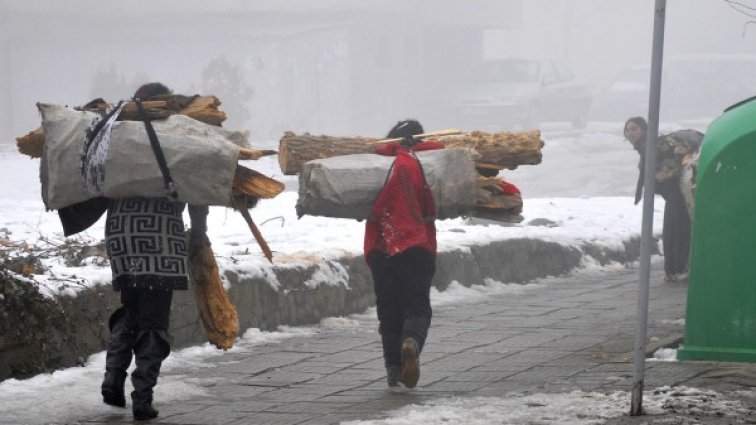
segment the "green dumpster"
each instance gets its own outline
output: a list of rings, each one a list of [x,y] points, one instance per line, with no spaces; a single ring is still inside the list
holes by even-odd
[[[744,362],[756,362],[756,98],[752,98],[729,109],[708,126],[701,150],[697,177],[684,343],[678,351],[678,359]]]

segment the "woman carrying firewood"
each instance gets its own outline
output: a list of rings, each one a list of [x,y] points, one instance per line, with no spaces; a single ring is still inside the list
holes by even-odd
[[[157,382],[162,362],[170,353],[168,326],[173,290],[186,290],[188,285],[187,265],[188,247],[182,215],[185,204],[167,199],[149,198],[109,199],[105,229],[106,245],[111,266],[114,290],[120,291],[121,307],[114,311],[109,320],[111,334],[107,346],[104,379],[100,388],[104,403],[120,407],[126,406],[124,386],[128,368],[133,356],[136,367],[130,376],[134,390],[131,394],[134,420],[148,420],[158,416],[158,411],[152,406],[153,389]],[[192,223],[192,232],[204,232],[206,226],[207,206],[188,206]],[[170,93],[170,89],[159,83],[150,83],[139,88],[133,97],[143,100],[153,96]]]
[[[441,149],[445,146],[441,142],[416,140],[412,136],[424,133],[421,124],[413,119],[398,122],[388,134],[387,138],[402,138],[403,141],[382,146],[375,150],[377,154],[396,157],[381,191],[366,222],[364,245],[365,257],[372,272],[388,385],[392,391],[415,387],[419,378],[419,356],[423,348],[431,321],[430,288],[435,269],[436,241],[435,217],[436,211],[432,193],[425,179],[422,167],[413,151]]]
[[[669,137],[675,137],[678,133],[687,139],[691,135],[700,142],[703,137],[701,133],[691,130],[683,130],[666,136],[660,136],[658,144],[660,145],[657,172],[655,176],[655,192],[663,197],[665,201],[662,236],[663,241],[665,280],[669,282],[678,281],[687,279],[688,266],[691,236],[691,219],[682,190],[679,170],[682,166],[682,159],[672,151],[668,155],[664,155],[668,150],[661,149],[662,142]],[[645,153],[647,134],[647,124],[645,119],[641,117],[632,117],[625,122],[624,133],[626,138],[640,155],[639,170],[639,176],[636,187],[635,204],[639,203],[642,195],[645,165]],[[694,151],[698,149],[698,145],[693,142],[690,149]]]

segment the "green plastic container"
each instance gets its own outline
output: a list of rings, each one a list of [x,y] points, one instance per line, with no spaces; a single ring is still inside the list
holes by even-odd
[[[708,127],[702,146],[697,177],[684,345],[677,352],[678,359],[744,362],[756,362],[756,99],[751,99],[729,109]]]

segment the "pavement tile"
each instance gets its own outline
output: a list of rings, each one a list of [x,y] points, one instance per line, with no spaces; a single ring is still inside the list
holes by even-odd
[[[296,425],[308,420],[313,415],[307,414],[272,413],[265,412],[260,413],[256,413],[248,415],[234,422],[226,422],[227,425],[247,425],[254,424],[277,425]]]

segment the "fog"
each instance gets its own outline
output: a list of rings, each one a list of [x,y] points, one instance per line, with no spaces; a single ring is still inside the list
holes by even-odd
[[[223,126],[249,131],[253,142],[277,140],[284,130],[336,135],[383,135],[397,119],[418,117],[428,130],[447,128],[506,130],[537,126],[546,121],[569,121],[578,129],[595,120],[621,121],[629,114],[646,114],[647,88],[639,83],[632,103],[621,98],[614,107],[605,95],[621,71],[638,66],[643,84],[650,63],[654,0],[386,0],[378,2],[339,0],[295,0],[219,1],[179,0],[107,2],[90,0],[0,0],[0,143],[13,143],[13,139],[39,126],[36,101],[78,106],[97,96],[112,101],[128,98],[141,83],[159,80],[181,94],[214,94],[220,98],[229,117]],[[756,1],[668,0],[664,65],[694,54],[697,59],[677,66],[668,78],[671,92],[663,96],[663,120],[709,120],[730,103],[756,94],[755,61],[746,56],[736,67],[729,61],[709,60],[711,54],[756,54],[756,27],[747,13],[755,14]],[[518,113],[503,109],[503,100],[520,94],[521,88],[480,79],[484,62],[513,57],[535,60],[549,58],[570,71],[586,86],[588,96],[565,110],[585,109],[584,116],[549,115],[547,109],[563,100],[544,102],[534,109],[539,115],[514,119]],[[680,95],[710,84],[710,90],[691,100]],[[689,112],[682,107],[695,104],[706,106]]]

